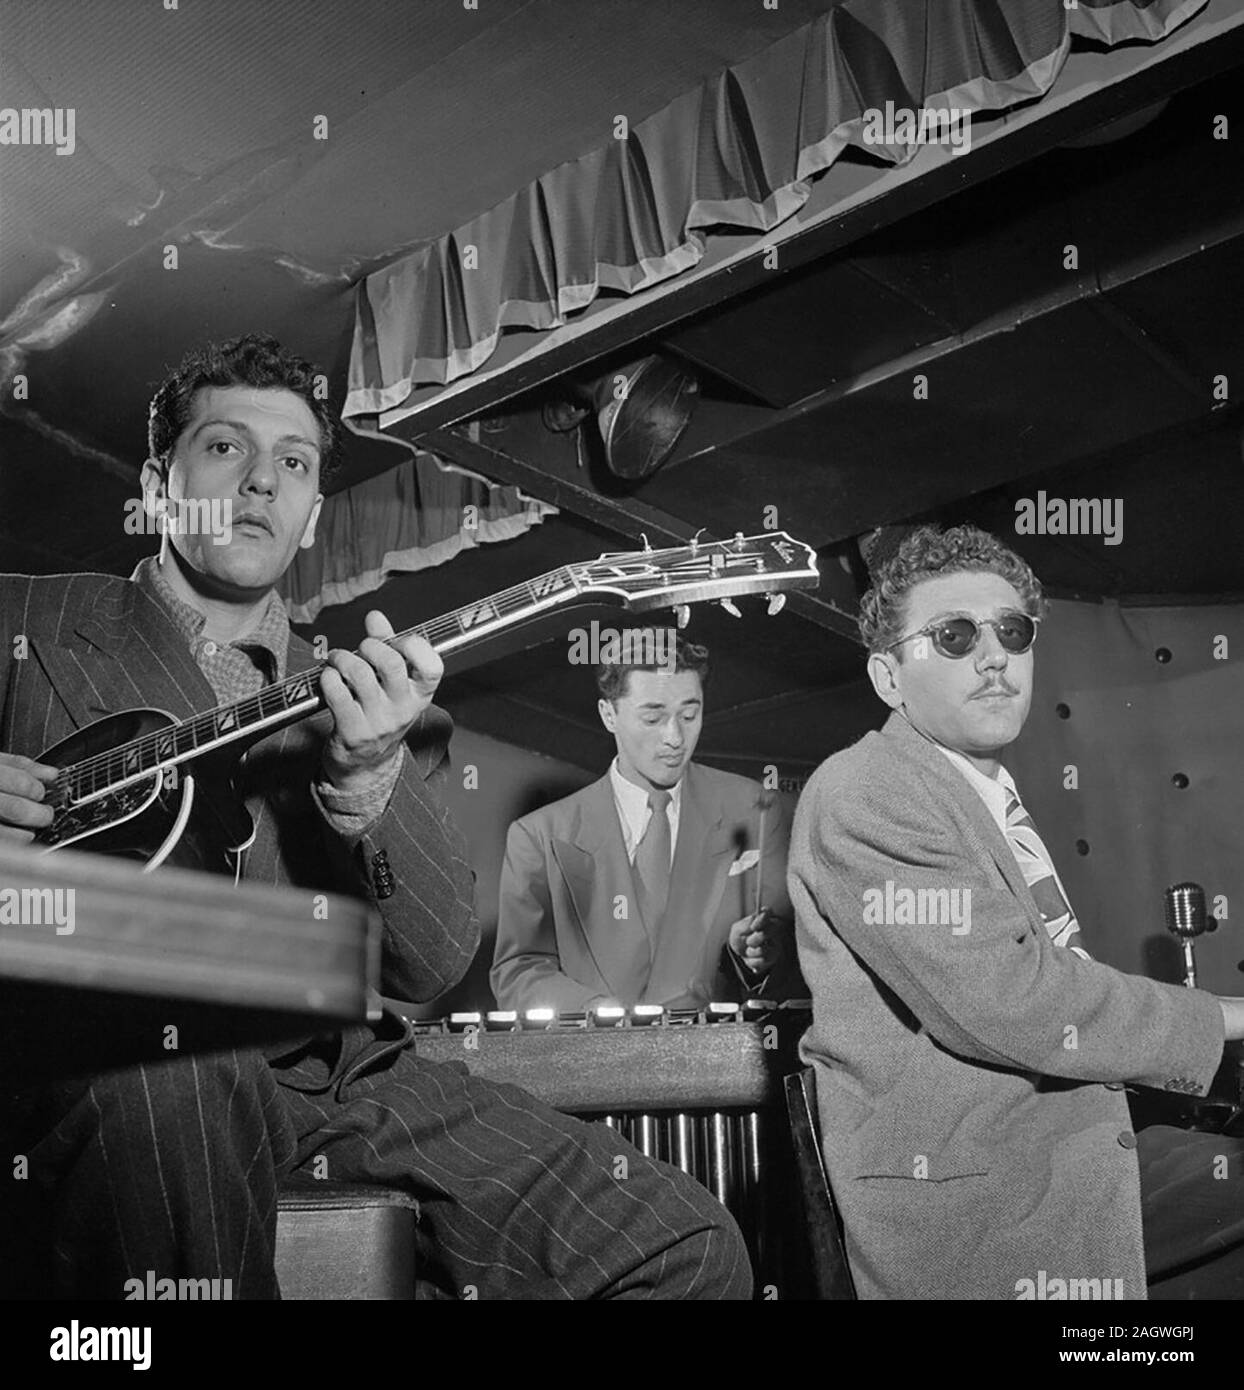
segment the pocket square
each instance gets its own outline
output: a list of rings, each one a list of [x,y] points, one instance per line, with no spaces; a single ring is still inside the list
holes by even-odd
[[[728,876],[734,876],[745,872],[753,867],[758,863],[760,858],[759,851],[752,849],[744,852],[732,863],[728,872]]]

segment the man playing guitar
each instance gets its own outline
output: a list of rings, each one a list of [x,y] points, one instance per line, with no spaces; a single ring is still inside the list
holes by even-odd
[[[609,1130],[566,1119],[518,1089],[473,1079],[464,1066],[426,1063],[412,1053],[410,1024],[387,1010],[382,1021],[268,1052],[236,1050],[151,1063],[49,1088],[23,1089],[19,1064],[8,1063],[0,1099],[0,1125],[8,1151],[28,1155],[32,1181],[20,1184],[22,1233],[34,1254],[4,1261],[27,1292],[119,1299],[129,1277],[231,1278],[235,1297],[279,1297],[273,1265],[277,1185],[281,1175],[325,1159],[332,1179],[399,1186],[421,1199],[417,1274],[421,1295],[499,1297],[747,1298],[751,1282],[743,1241],[727,1213],[689,1177],[644,1158]],[[227,504],[228,540],[176,526],[128,581],[105,575],[0,578],[0,837],[30,843],[53,822],[58,770],[37,756],[104,715],[139,706],[181,717],[242,699],[315,664],[310,647],[291,632],[275,586],[299,547],[312,545],[337,426],[315,388],[315,370],[268,338],[253,336],[191,354],[154,396],[142,486],[152,512],[191,501]],[[326,712],[258,739],[241,760],[235,786],[255,826],[240,864],[243,878],[306,890],[352,893],[372,901],[384,919],[384,994],[426,1003],[461,979],[479,942],[465,844],[438,795],[447,771],[451,719],[433,703],[443,664],[430,644],[416,634],[397,640],[382,613],[370,612],[358,652],[333,651],[317,680]],[[31,1289],[31,1268],[47,1270],[49,1289]],[[627,1153],[626,1180],[615,1179],[619,1151]],[[11,1060],[22,1041],[2,1038]]]

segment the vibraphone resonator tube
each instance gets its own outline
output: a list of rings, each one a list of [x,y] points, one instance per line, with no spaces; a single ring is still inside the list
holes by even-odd
[[[434,1061],[466,1061],[476,1075],[520,1085],[556,1108],[607,1125],[649,1157],[666,1161],[704,1184],[737,1219],[751,1250],[758,1286],[781,1281],[782,1226],[799,1215],[794,1209],[782,1080],[800,1065],[795,1046],[811,1020],[807,1004],[711,1003],[699,1010],[670,1011],[658,1006],[604,1007],[587,1014],[559,1014],[551,1009],[452,1014],[447,1020],[416,1022],[416,1051]]]

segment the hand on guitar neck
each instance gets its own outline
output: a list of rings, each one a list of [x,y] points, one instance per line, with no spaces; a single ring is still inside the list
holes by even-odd
[[[322,668],[296,671],[252,694],[181,720],[159,708],[140,707],[111,713],[39,752],[38,764],[10,756],[0,770],[0,830],[45,850],[74,847],[142,859],[150,871],[167,862],[241,875],[244,853],[254,840],[255,827],[234,776],[249,744],[327,708],[334,724],[323,746],[319,775],[327,789],[367,802],[395,775],[404,737],[429,706],[443,674],[442,653],[462,653],[559,606],[603,600],[640,612],[767,593],[770,615],[779,612],[787,590],[817,585],[816,553],[782,531],[724,541],[693,540],[686,546],[601,555],[597,561],[570,564],[397,634],[376,610],[366,617],[367,637],[357,652],[333,651]]]
[[[365,621],[367,636],[356,654],[341,650],[330,651],[321,679],[321,692],[334,720],[334,728],[325,745],[322,762],[324,777],[341,793],[356,791],[399,754],[406,734],[432,702],[443,673],[443,662],[427,640],[410,633],[389,645],[395,631],[381,612],[369,611]]]

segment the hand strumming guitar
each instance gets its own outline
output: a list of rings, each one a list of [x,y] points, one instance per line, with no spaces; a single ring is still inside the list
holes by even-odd
[[[28,757],[0,752],[0,839],[12,842],[27,843],[33,840],[35,833],[49,826],[54,818],[53,810],[44,800],[46,789],[55,779],[58,769],[39,763]]]

